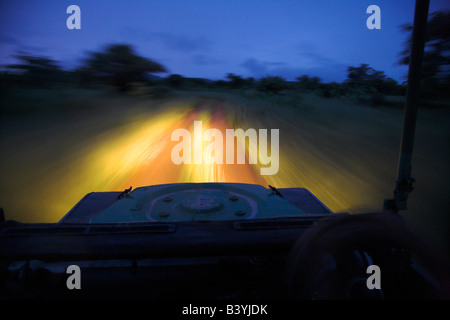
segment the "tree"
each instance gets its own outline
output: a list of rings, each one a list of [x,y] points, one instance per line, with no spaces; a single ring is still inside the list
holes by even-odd
[[[271,92],[276,94],[283,90],[288,88],[288,86],[287,82],[283,78],[276,76],[269,76],[262,78],[259,80],[257,85],[259,90]]]
[[[450,81],[450,11],[446,10],[442,10],[431,13],[428,21],[425,42],[425,47],[421,72],[422,84],[423,88],[425,85],[425,90],[438,92],[449,91],[448,88]],[[409,33],[404,49],[400,54],[399,64],[404,65],[409,65],[410,50],[412,43],[412,31],[413,27],[410,25],[402,25],[402,30]],[[444,89],[446,86],[447,90]]]
[[[23,63],[7,65],[7,68],[22,71],[22,76],[24,77],[25,81],[34,85],[36,84],[41,85],[50,82],[54,82],[62,80],[64,72],[58,65],[56,61],[45,57],[25,55],[22,54],[14,56]]]
[[[348,75],[347,73],[347,78],[345,82],[351,85],[358,86],[368,86],[372,85],[374,81],[378,81],[383,80],[385,76],[382,71],[377,71],[370,67],[366,64],[360,64],[359,68],[350,66],[347,69]]]
[[[226,78],[230,80],[229,83],[231,87],[231,88],[235,89],[240,88],[244,85],[245,81],[241,76],[233,74],[234,73],[228,73],[226,76]]]
[[[351,87],[356,87],[366,89],[375,89],[377,92],[385,94],[393,94],[397,93],[401,91],[401,86],[393,79],[386,76],[383,71],[377,71],[367,65],[369,64],[362,64],[358,67],[354,67],[350,66],[347,68],[348,74],[345,83]]]
[[[116,86],[121,91],[126,91],[128,88],[130,83],[136,81],[143,81],[148,73],[167,72],[167,70],[160,64],[149,59],[137,55],[131,46],[122,44],[114,44],[106,47],[104,51],[100,52],[92,52],[86,60],[86,64],[85,68],[91,71],[96,76],[104,79]]]
[[[307,75],[302,75],[304,76],[298,77],[296,79],[300,88],[304,90],[314,90],[319,88],[321,83],[321,79],[318,77],[311,77]]]
[[[167,79],[168,84],[172,87],[175,88],[179,88],[183,82],[184,80],[183,76],[182,76],[178,74],[171,74]]]

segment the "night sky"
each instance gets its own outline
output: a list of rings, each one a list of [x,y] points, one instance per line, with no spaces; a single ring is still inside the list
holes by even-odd
[[[294,1],[218,0],[123,1],[101,0],[42,1],[2,0],[0,4],[0,65],[16,62],[13,55],[19,51],[44,56],[57,60],[65,69],[79,66],[87,51],[97,51],[111,43],[124,43],[132,45],[139,54],[163,64],[169,71],[183,76],[222,79],[228,73],[257,78],[268,75],[276,75],[292,81],[304,74],[320,77],[324,82],[345,80],[347,66],[356,66],[365,63],[399,81],[403,81],[408,67],[396,65],[407,36],[399,26],[413,21],[414,0],[392,0]],[[66,28],[67,7],[74,4],[81,8],[81,30],[70,30]],[[370,30],[366,27],[367,7],[374,4],[381,8],[381,30]],[[450,9],[450,1],[431,0],[430,13],[443,8]]]

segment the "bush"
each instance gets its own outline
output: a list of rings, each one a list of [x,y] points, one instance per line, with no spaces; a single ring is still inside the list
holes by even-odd
[[[296,78],[298,86],[299,89],[303,91],[313,91],[319,89],[321,82],[320,78],[316,77],[311,77],[307,75],[302,75],[304,76],[298,77]]]
[[[267,77],[261,78],[258,82],[257,87],[259,90],[272,93],[277,94],[281,91],[288,88],[287,82],[282,78],[281,77],[273,76],[269,76]]]
[[[174,88],[178,88],[183,84],[184,80],[184,79],[181,75],[175,74],[171,74],[167,79],[167,81],[168,85]]]
[[[345,90],[342,85],[338,84],[339,83],[331,82],[333,83],[320,84],[319,89],[319,94],[324,97],[327,98],[339,97],[345,94]]]

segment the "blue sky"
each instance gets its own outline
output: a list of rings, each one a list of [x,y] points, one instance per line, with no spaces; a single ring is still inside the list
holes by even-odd
[[[407,35],[400,30],[400,25],[413,22],[414,0],[348,0],[334,1],[278,0],[274,1],[238,0],[172,0],[168,1],[104,0],[38,1],[4,0],[0,2],[0,65],[14,62],[14,54],[19,51],[50,57],[60,62],[63,67],[70,68],[79,65],[86,52],[101,50],[106,44],[123,43],[133,45],[137,53],[161,63],[171,72],[187,76],[220,79],[230,72],[247,77],[259,77],[267,75],[276,75],[292,80],[304,74],[321,77],[325,82],[345,80],[347,66],[357,66],[363,62],[397,80],[402,81],[407,72],[407,67],[396,64]],[[78,5],[81,10],[81,30],[69,30],[66,26],[67,15],[66,8],[72,4]],[[381,30],[370,30],[366,27],[367,7],[373,4],[381,8]],[[450,1],[431,0],[430,13],[443,8],[450,9]]]

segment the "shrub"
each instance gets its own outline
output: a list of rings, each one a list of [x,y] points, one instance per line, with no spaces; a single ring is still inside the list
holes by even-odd
[[[178,88],[183,84],[184,80],[184,79],[181,75],[175,74],[171,74],[167,79],[167,81],[168,85],[174,88]]]
[[[259,90],[272,93],[277,94],[281,91],[288,88],[287,82],[282,78],[281,77],[273,76],[269,76],[267,77],[261,78],[258,82],[257,87]]]

